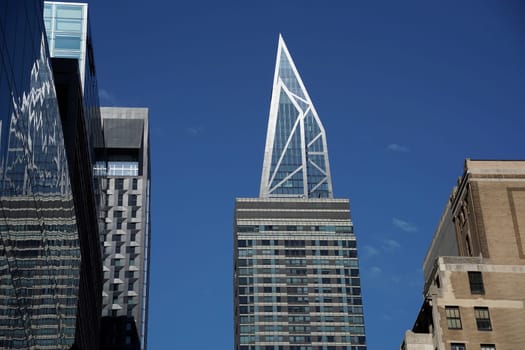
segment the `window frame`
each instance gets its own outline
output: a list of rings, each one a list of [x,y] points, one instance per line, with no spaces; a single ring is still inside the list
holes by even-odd
[[[471,294],[482,295],[486,294],[485,293],[484,285],[483,276],[481,271],[468,271],[468,277]]]
[[[480,331],[492,331],[492,326],[489,309],[488,307],[474,307],[474,314],[476,321],[477,329]],[[485,313],[486,311],[486,317],[483,317]]]
[[[496,350],[496,348],[495,344],[482,344],[484,343],[480,344],[480,350]]]
[[[453,350],[466,350],[466,346],[465,343],[451,343],[450,345],[450,349]]]
[[[461,314],[459,306],[445,306],[445,314],[447,322],[447,328],[450,329],[457,330],[461,330],[462,328]],[[457,316],[456,314],[457,311]]]

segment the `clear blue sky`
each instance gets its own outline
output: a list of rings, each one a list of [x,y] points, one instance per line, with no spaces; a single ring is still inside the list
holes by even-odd
[[[281,31],[326,129],[335,197],[350,198],[358,242],[369,350],[397,349],[407,328],[411,328],[422,302],[422,260],[450,191],[463,170],[463,159],[525,159],[525,4],[521,1],[298,1],[176,1],[98,0],[89,2],[101,103],[110,106],[145,106],[150,108],[153,189],[152,204],[152,250],[149,337],[150,350],[171,349],[233,349],[232,236],[234,198],[258,195],[278,35]]]

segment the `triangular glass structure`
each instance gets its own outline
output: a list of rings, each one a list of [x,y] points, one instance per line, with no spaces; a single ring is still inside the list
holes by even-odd
[[[325,133],[324,129],[301,78],[289,53],[283,38],[279,35],[279,40],[268,125],[265,153],[260,191],[260,197],[333,198]]]

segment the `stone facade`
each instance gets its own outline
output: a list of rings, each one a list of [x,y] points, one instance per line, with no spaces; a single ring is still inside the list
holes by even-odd
[[[412,330],[416,333],[431,335],[433,349],[441,350],[488,349],[508,350],[522,348],[525,343],[525,305],[525,258],[524,254],[525,228],[525,161],[480,161],[466,160],[464,174],[453,191],[424,262],[425,279],[424,304]],[[443,251],[443,245],[450,245],[450,239],[444,241],[443,237],[451,238],[450,220],[455,234],[455,247]],[[454,256],[439,255],[444,251],[458,251]],[[410,343],[410,339],[405,338],[404,344]]]

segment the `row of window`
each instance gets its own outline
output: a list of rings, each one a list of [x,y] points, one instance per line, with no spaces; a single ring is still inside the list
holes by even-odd
[[[491,321],[488,307],[474,307],[474,312],[476,321],[477,329],[483,331],[491,331],[492,329]],[[460,312],[460,308],[457,306],[446,306],[445,309],[447,321],[447,325],[449,329],[462,329],[462,324]]]
[[[138,195],[132,194],[127,196],[127,206],[137,206],[138,200]],[[117,194],[117,198],[115,205],[120,206],[124,206],[124,193],[119,191]]]
[[[111,238],[111,241],[116,242],[122,242],[126,241],[122,238],[124,237],[125,239],[125,235],[113,234]],[[133,232],[129,234],[129,240],[130,242],[134,242],[136,241],[137,233],[135,232]],[[108,242],[108,236],[109,235],[105,234],[101,236],[104,242]]]
[[[354,283],[355,278],[316,278],[318,277],[302,278],[296,277],[290,278],[268,277],[261,277],[263,278],[258,278],[257,283],[266,284],[284,283],[293,284],[345,284],[351,286],[358,286],[359,282],[355,281]],[[255,284],[254,278],[250,277],[239,277],[238,282],[239,286],[246,286]],[[357,277],[358,273],[358,270],[354,270],[350,270],[351,275]]]
[[[451,343],[451,350],[467,350],[466,347],[465,343]],[[495,344],[480,344],[480,350],[496,350]]]
[[[321,322],[320,316],[298,315],[278,316],[280,315],[258,315],[258,322],[275,323],[281,322],[296,323],[305,323],[303,324]],[[363,308],[360,306],[348,306],[348,310],[351,315],[339,316],[335,317],[323,315],[324,322],[328,321],[329,322],[345,322],[346,319],[354,324],[363,324]],[[243,315],[239,317],[240,324],[255,324],[255,317],[252,315]]]
[[[129,279],[133,278],[137,278],[137,276],[135,274],[136,271],[125,271],[124,276],[124,277]],[[120,269],[115,269],[114,272],[113,278],[120,278]],[[104,274],[105,283],[109,278],[109,271],[105,271]]]
[[[277,268],[281,265],[303,266],[312,265],[344,265],[343,261],[347,261],[348,260],[336,259],[303,259],[299,258],[281,259],[258,259],[250,258],[246,259],[240,258],[238,260],[238,266],[258,266],[256,265],[271,266]],[[352,261],[350,264],[356,264],[357,267],[357,260],[349,260]]]
[[[366,350],[365,341],[365,336],[351,336],[349,341],[353,344],[359,344],[361,345],[335,346],[325,346],[297,345],[291,345],[287,346],[279,345],[275,345],[257,346],[257,349],[264,350]],[[250,346],[248,345],[242,345],[237,348],[240,350],[254,350],[256,349],[255,345]],[[241,344],[245,344],[248,342],[241,342]],[[244,340],[248,340],[251,338],[243,339]]]
[[[294,249],[253,249],[241,249],[238,253],[241,257],[245,256],[262,255],[283,255],[283,252],[286,257],[296,257],[319,256],[340,256],[352,258],[357,258],[357,252],[355,249],[345,250],[339,251],[341,250],[316,250]]]
[[[123,215],[124,211],[127,211],[125,210],[116,210],[116,208],[113,212],[113,217],[115,218],[122,219],[122,221],[117,220],[117,227],[119,223],[120,225],[121,226],[116,228],[118,229],[122,229]],[[140,207],[135,206],[131,206],[131,218],[137,218],[137,214],[139,210]]]
[[[259,245],[262,246],[276,246],[281,244],[287,247],[326,246],[339,246],[349,248],[356,248],[356,241],[354,240],[345,241],[341,240],[237,240],[237,247],[250,247]]]
[[[238,269],[238,275],[243,276],[259,274],[283,274],[296,276],[317,275],[324,275],[322,276],[333,275],[337,276],[341,275],[352,276],[354,277],[359,275],[359,270],[357,269],[346,268],[328,269],[326,268],[322,269],[314,268],[310,269],[304,268],[293,268],[271,267],[273,268],[262,267],[256,268],[258,267],[244,268],[242,267]]]
[[[309,294],[308,287],[279,287],[274,286],[270,287],[265,287],[259,288],[257,292],[267,294],[284,293],[288,294],[288,298],[292,295],[305,295],[305,296]],[[316,295],[324,294],[325,295],[333,295],[335,296],[343,294],[355,294],[353,295],[361,294],[361,288],[357,286],[353,288],[348,287],[344,288],[340,287],[323,287],[319,288],[309,288]],[[249,295],[254,294],[255,290],[254,287],[240,287],[234,295]],[[273,295],[267,297],[273,297]],[[264,298],[268,296],[263,296]]]
[[[129,161],[111,161],[109,162],[97,161],[94,167],[94,174],[97,176],[139,176],[139,162]]]

